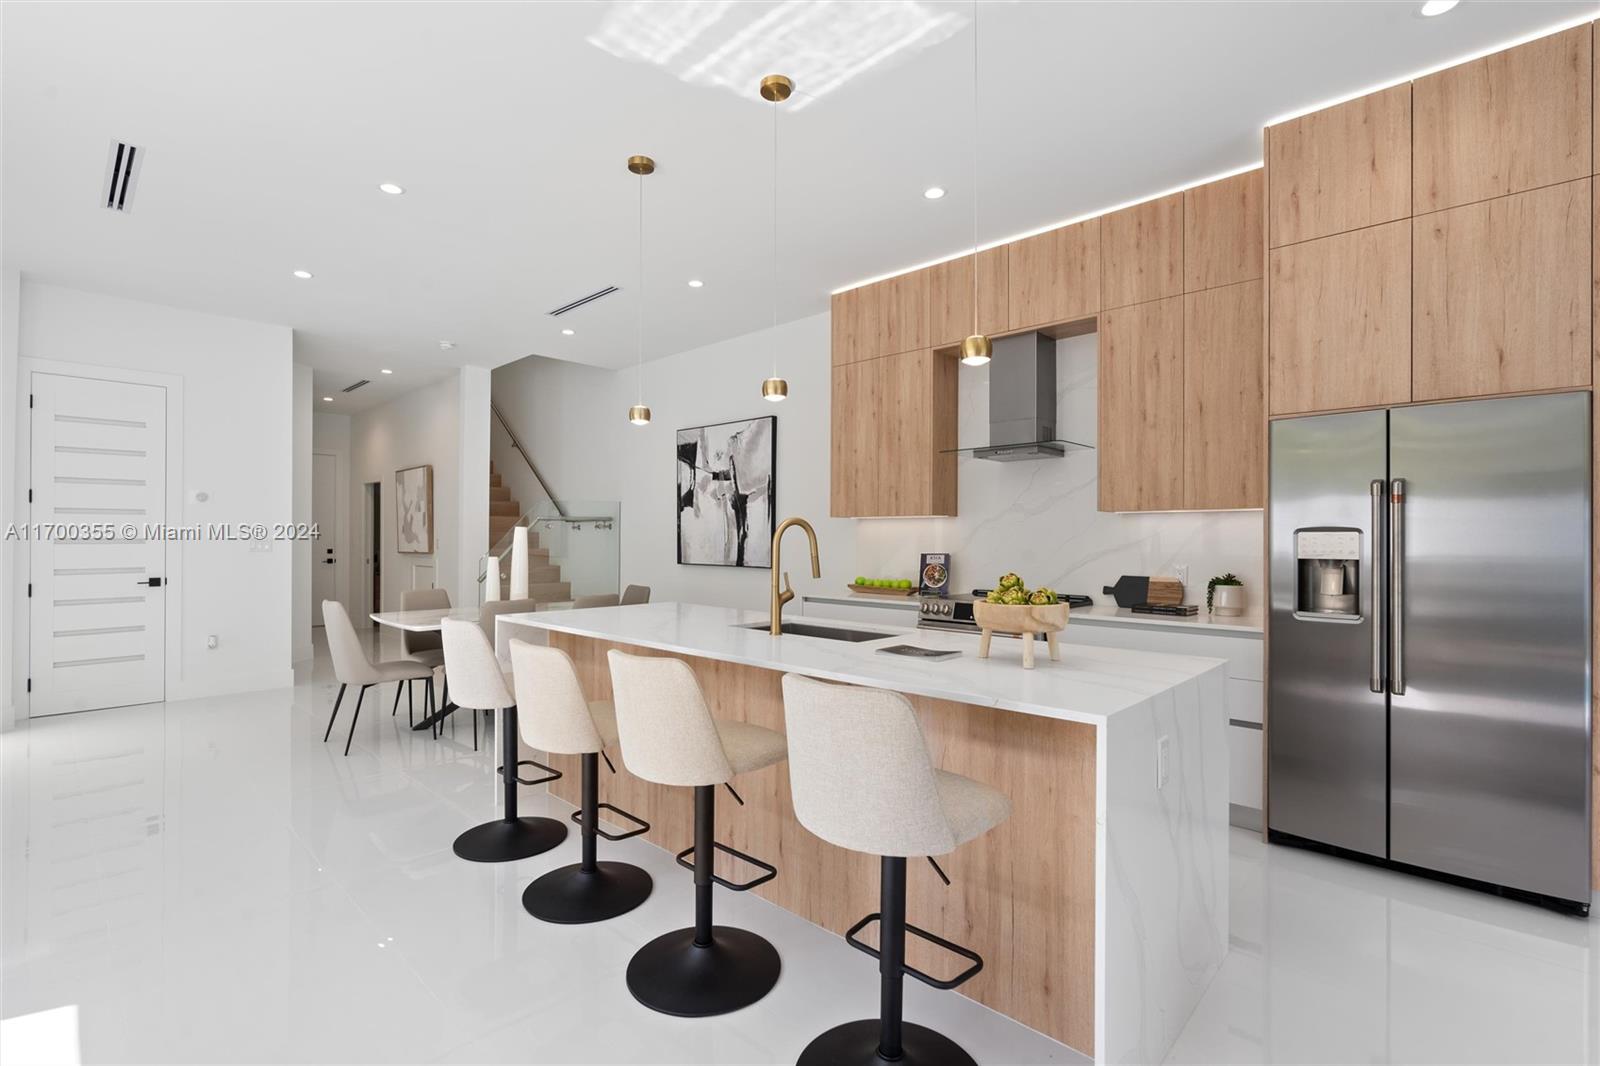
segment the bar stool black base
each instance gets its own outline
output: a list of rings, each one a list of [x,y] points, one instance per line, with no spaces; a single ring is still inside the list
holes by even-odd
[[[646,871],[629,863],[606,861],[596,863],[596,869],[587,871],[577,864],[566,866],[545,874],[528,885],[522,896],[523,906],[531,916],[544,921],[561,924],[580,924],[606,920],[631,911],[645,901],[653,891],[653,880]]]
[[[771,943],[757,934],[739,928],[714,925],[711,945],[703,947],[694,945],[695,930],[691,927],[672,931],[647,943],[631,958],[626,975],[628,989],[641,1004],[658,1012],[683,1017],[704,1017],[732,1012],[757,1002],[776,985],[781,969],[780,956]]]
[[[523,817],[512,820],[499,819],[476,826],[457,837],[453,844],[454,854],[463,859],[476,862],[499,862],[512,861],[537,855],[559,846],[567,838],[568,828],[563,822],[545,817]]]
[[[910,1066],[976,1066],[974,1059],[956,1043],[937,1031],[909,1022],[902,1022],[902,1055],[896,1059],[885,1059],[879,1053],[882,1024],[877,1018],[842,1024],[819,1035],[800,1054],[796,1066],[870,1066],[890,1062]]]

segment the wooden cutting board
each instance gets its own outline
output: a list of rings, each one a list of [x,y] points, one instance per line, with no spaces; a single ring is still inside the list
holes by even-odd
[[[1184,588],[1183,583],[1174,578],[1158,577],[1150,577],[1147,598],[1147,602],[1153,604],[1179,604],[1183,603]]]

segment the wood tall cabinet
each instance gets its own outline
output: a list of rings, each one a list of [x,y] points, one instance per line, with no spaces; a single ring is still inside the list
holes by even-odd
[[[1553,35],[1271,127],[1266,132],[1268,207],[1268,407],[1272,416],[1589,386],[1593,378],[1594,325],[1591,233],[1595,160],[1593,29],[1587,26]]]
[[[1099,506],[1104,512],[1262,507],[1263,483],[1259,438],[1263,415],[1262,338],[1261,171],[1250,171],[1104,217],[1102,282],[1108,305],[1099,320]],[[1114,307],[1112,299],[1134,300]]]
[[[1009,327],[1009,263],[1007,246],[1000,246],[978,253],[976,287],[973,276],[973,256],[967,256],[929,267],[930,346],[936,348],[956,346],[973,333],[974,322],[973,305],[975,287],[978,305],[977,326],[986,335],[1006,333]]]

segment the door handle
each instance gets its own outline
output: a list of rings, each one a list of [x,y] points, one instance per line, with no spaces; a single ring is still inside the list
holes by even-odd
[[[163,586],[163,579],[160,577],[153,577],[145,580],[136,582],[136,584],[147,586],[153,588],[159,588]]]
[[[1405,516],[1406,479],[1396,478],[1391,482],[1389,535],[1390,633],[1390,692],[1395,695],[1405,694],[1406,688],[1404,661],[1404,618]]]
[[[1370,482],[1371,508],[1370,558],[1371,572],[1371,605],[1369,609],[1372,617],[1371,662],[1369,688],[1373,693],[1382,693],[1385,689],[1384,662],[1386,602],[1384,597],[1383,568],[1381,564],[1383,553],[1384,511],[1387,500],[1386,482],[1382,479],[1374,479]]]

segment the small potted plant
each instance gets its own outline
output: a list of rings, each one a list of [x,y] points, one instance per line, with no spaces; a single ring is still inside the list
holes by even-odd
[[[1237,576],[1230,572],[1209,579],[1207,590],[1207,612],[1225,616],[1237,616],[1244,614],[1245,604],[1245,591],[1243,583]]]

